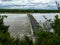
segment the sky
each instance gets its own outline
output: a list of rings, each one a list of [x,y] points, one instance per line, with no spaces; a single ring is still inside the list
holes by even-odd
[[[5,0],[0,0],[0,8],[13,9],[50,9],[57,10],[57,7],[55,3],[56,0]],[[60,1],[60,0],[58,0],[57,1],[60,3],[59,1]]]

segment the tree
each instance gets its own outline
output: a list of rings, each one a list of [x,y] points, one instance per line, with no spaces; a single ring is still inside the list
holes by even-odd
[[[54,21],[53,22],[49,20],[46,19],[48,18],[45,18],[47,22],[48,21],[51,22],[52,28],[54,29],[55,33],[53,32],[54,33],[51,32],[41,31],[41,29],[35,33],[38,34],[36,36],[37,42],[36,40],[37,44],[38,45],[60,45],[60,35],[59,37],[60,33],[60,18],[58,18],[58,15],[56,15]]]
[[[60,36],[54,33],[42,31],[38,31],[40,32],[37,32],[37,37],[36,35],[37,42],[36,40],[37,44],[38,45],[60,45]]]
[[[9,26],[4,25],[4,21],[3,23],[5,17],[6,18],[8,17],[6,15],[2,16],[0,14],[0,45],[12,45],[12,42],[13,38],[11,38],[10,33],[8,31]]]
[[[56,15],[54,20],[52,24],[51,22],[53,28],[56,34],[57,33],[59,36],[60,34],[60,17],[59,19],[58,15]]]
[[[19,37],[15,39],[12,37],[11,37],[9,32],[8,31],[9,26],[5,25],[4,24],[4,18],[8,18],[7,17],[6,15],[2,16],[0,14],[0,45],[33,45],[32,40],[29,39],[29,37],[25,36],[24,40],[20,40]]]

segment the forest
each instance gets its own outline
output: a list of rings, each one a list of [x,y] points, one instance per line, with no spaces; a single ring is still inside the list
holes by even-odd
[[[28,10],[22,9],[24,10],[20,9],[0,9],[0,13],[60,13],[60,10],[39,10],[27,9]]]

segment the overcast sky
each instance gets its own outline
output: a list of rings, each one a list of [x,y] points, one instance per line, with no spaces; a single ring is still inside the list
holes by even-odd
[[[0,0],[0,8],[23,8],[21,7],[25,8],[29,8],[40,9],[57,9],[55,2],[56,0]],[[60,0],[57,0],[59,3]],[[22,6],[23,4],[24,6],[25,7]],[[20,6],[15,6],[18,5]]]

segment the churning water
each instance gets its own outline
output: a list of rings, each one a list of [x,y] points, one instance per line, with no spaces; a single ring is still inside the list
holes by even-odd
[[[28,14],[0,14],[1,15],[7,15],[9,17],[4,19],[4,23],[10,26],[9,29],[9,33],[10,31],[11,35],[15,35],[14,36],[21,34],[19,35],[27,34],[25,35],[29,34],[30,35],[31,34],[31,30],[30,21],[27,15]],[[45,20],[43,16],[45,15],[47,18],[48,19],[52,19],[53,20],[55,15],[59,15],[60,18],[60,13],[31,13],[38,22],[40,22],[41,19],[41,22],[44,22]]]

